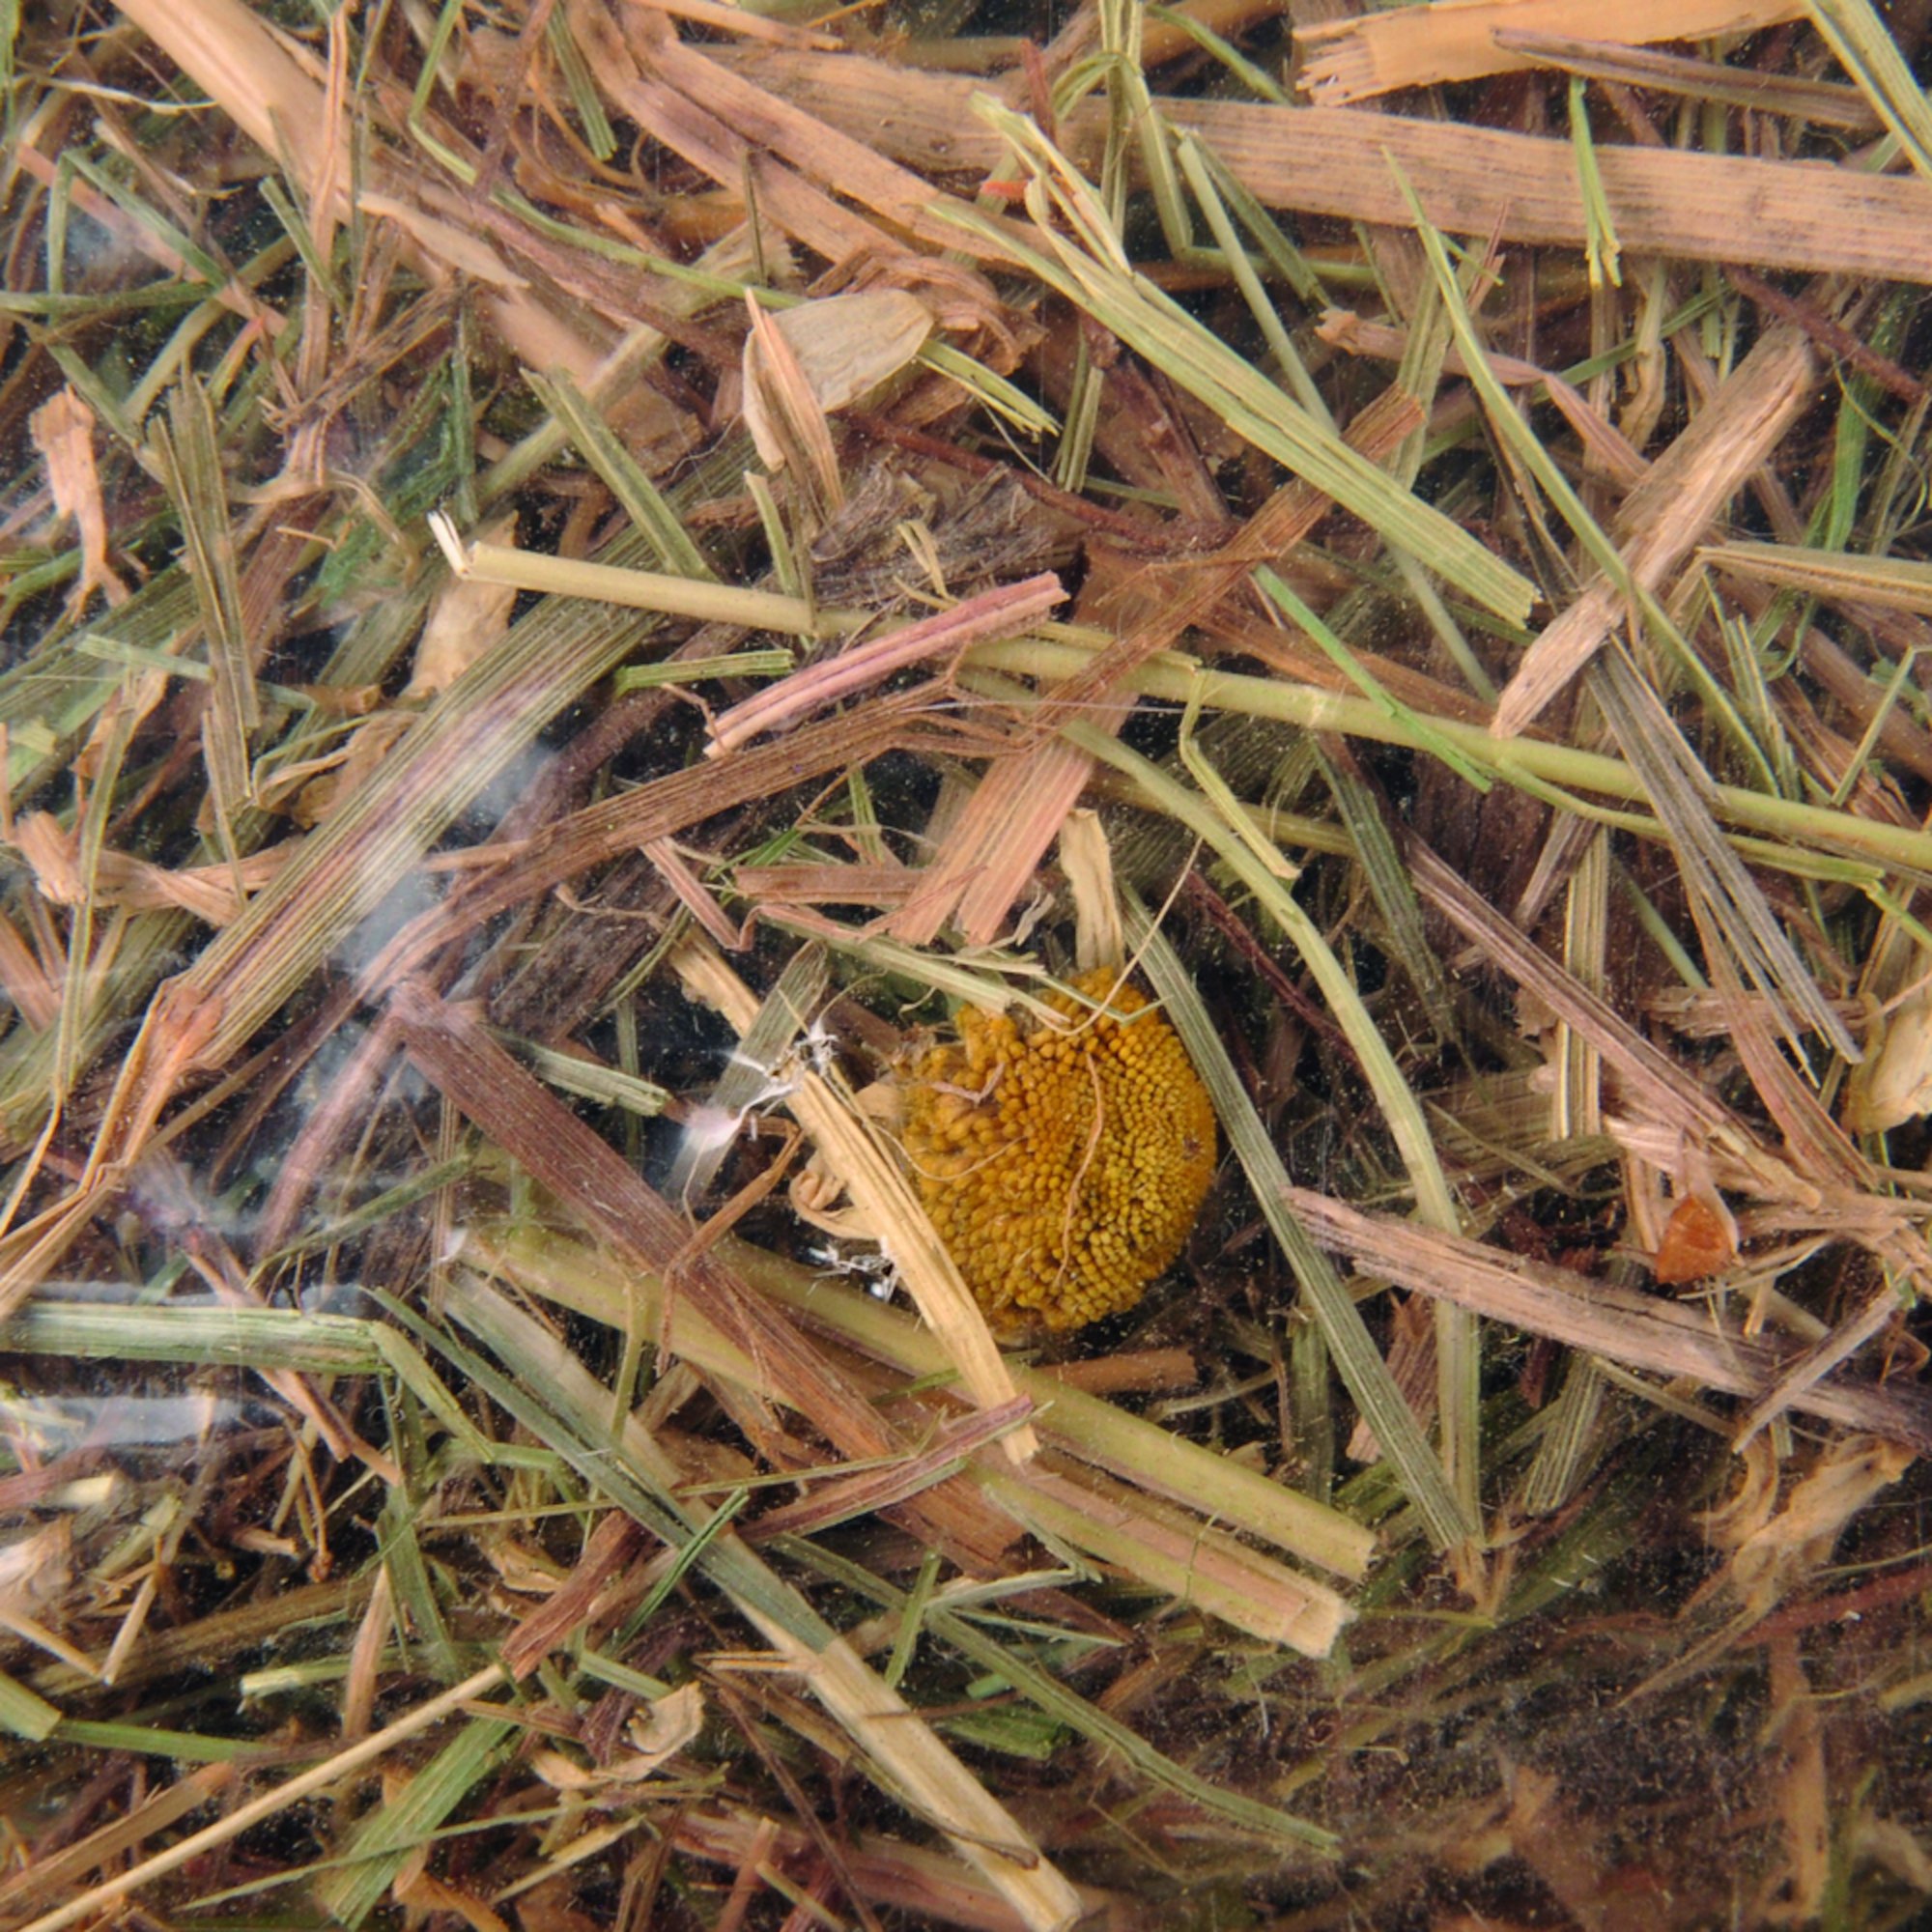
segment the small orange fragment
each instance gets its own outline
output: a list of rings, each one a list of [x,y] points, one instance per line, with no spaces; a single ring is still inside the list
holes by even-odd
[[[1659,1285],[1677,1286],[1698,1281],[1728,1265],[1737,1256],[1735,1229],[1728,1216],[1698,1194],[1687,1194],[1676,1203],[1668,1219],[1652,1267]]]
[[[908,1096],[904,1142],[925,1208],[969,1288],[995,1324],[1010,1330],[1035,1320],[1055,1330],[1073,1328],[1130,1308],[1177,1257],[1198,1215],[1216,1165],[1215,1122],[1211,1103],[1173,1029],[1112,968],[1101,968],[1071,980],[1078,992],[1114,1009],[1102,1014],[1065,993],[1047,1002],[1073,1026],[1024,1030],[1009,1017],[966,1009],[958,1019],[960,1041],[933,1048],[920,1063]]]

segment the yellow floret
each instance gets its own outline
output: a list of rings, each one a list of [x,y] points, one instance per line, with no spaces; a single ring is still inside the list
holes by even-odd
[[[928,1213],[970,1289],[995,1322],[1012,1328],[1034,1317],[1055,1330],[1076,1327],[1131,1307],[1177,1256],[1197,1216],[1216,1164],[1212,1106],[1175,1032],[1113,969],[1098,969],[1071,981],[1088,1000],[1106,1002],[1118,1018],[1063,994],[1048,1003],[1074,1025],[1023,1032],[1011,1019],[968,1009],[959,1016],[960,1041],[936,1047],[921,1060],[909,1096],[904,1141]]]

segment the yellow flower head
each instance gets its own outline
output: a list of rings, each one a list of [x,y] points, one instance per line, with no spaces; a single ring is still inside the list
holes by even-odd
[[[919,1063],[908,1099],[904,1141],[926,1209],[961,1274],[989,1317],[1009,1329],[1035,1318],[1055,1331],[1073,1328],[1131,1307],[1180,1251],[1210,1183],[1215,1164],[1215,1122],[1210,1101],[1173,1029],[1110,967],[1072,980],[1086,1002],[1062,993],[1047,1003],[1075,1025],[1025,1031],[1010,1018],[966,1009],[959,1018],[960,1041],[932,1048]],[[1094,1013],[1086,1001],[1104,1001],[1113,1011]]]

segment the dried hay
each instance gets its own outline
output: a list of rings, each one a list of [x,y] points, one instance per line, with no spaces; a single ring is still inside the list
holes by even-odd
[[[1353,17],[1294,0],[815,9],[787,0],[275,10],[244,0],[128,0],[7,15],[5,444],[12,452],[0,735],[0,1919],[40,1932],[137,1913],[499,1926],[1903,1923],[1932,1890],[1932,1780],[1924,1757],[1927,1160],[1932,562],[1923,554],[1932,175],[1923,8],[1456,0]],[[1214,1100],[1228,1156],[1180,1265],[1134,1310],[1055,1347],[1002,1348],[929,1223],[881,1098],[960,1003],[1045,1022],[1076,968],[1125,961],[1159,1002]]]

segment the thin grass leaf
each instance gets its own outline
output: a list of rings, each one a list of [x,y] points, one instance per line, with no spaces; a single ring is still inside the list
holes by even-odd
[[[205,283],[218,287],[228,279],[225,270],[190,237],[86,154],[70,149],[61,157],[61,168],[84,180],[122,211],[153,240],[158,258],[189,269]]]
[[[565,12],[555,12],[547,22],[546,37],[590,154],[600,162],[609,162],[616,152],[616,138],[605,110],[590,70]]]
[[[1779,1003],[1780,1027],[1796,1053],[1801,1031],[1816,1031],[1839,1057],[1855,1064],[1863,1056],[1826,999],[1741,860],[1719,833],[1710,810],[1712,781],[1653,692],[1619,645],[1601,655],[1592,687],[1634,769],[1643,778],[1655,808],[1671,834],[1674,851],[1711,908],[1747,977]]]
[[[96,909],[98,886],[107,831],[126,757],[144,712],[136,696],[137,685],[130,679],[107,708],[103,721],[107,730],[96,732],[97,770],[80,816],[75,863],[81,888],[68,935],[60,1012],[53,1039],[54,1105],[63,1106],[82,1066],[93,1021],[99,1010],[101,967],[112,949],[104,947],[102,957],[96,952]]]
[[[1298,875],[1299,868],[1291,864],[1239,801],[1196,740],[1195,727],[1200,712],[1199,688],[1191,695],[1181,720],[1177,756],[1203,795],[1207,797],[1254,859],[1278,879],[1292,883]],[[1104,964],[1104,952],[1088,962],[1082,953],[1083,964]]]
[[[285,229],[310,279],[322,292],[329,306],[338,310],[344,305],[332,268],[319,248],[306,217],[280,183],[272,176],[264,176],[260,185],[263,198]]]
[[[1586,82],[1580,77],[1574,77],[1569,88],[1569,126],[1585,214],[1585,256],[1589,282],[1593,289],[1605,285],[1621,287],[1620,250],[1613,218],[1604,187],[1588,119]]]
[[[398,1635],[408,1632],[427,1655],[427,1663],[440,1682],[453,1684],[462,1675],[462,1663],[416,1531],[420,1512],[401,1486],[390,1489],[380,1519],[383,1567]]]
[[[1313,743],[1314,753],[1350,840],[1351,848],[1381,915],[1391,953],[1415,987],[1430,1022],[1441,1039],[1451,1042],[1461,1036],[1454,999],[1434,947],[1430,943],[1407,870],[1397,851],[1377,798],[1354,766],[1331,756],[1317,738]]]
[[[1222,1821],[1296,1849],[1326,1851],[1336,1842],[1331,1833],[1285,1812],[1212,1784],[1166,1756],[1045,1670],[1041,1670],[952,1610],[933,1608],[926,1621],[934,1636],[1001,1679],[1042,1712],[1119,1757],[1146,1781],[1172,1791]]]
[[[785,647],[741,651],[704,659],[671,659],[649,665],[622,667],[612,679],[613,689],[620,693],[730,678],[777,677],[787,675],[797,668],[796,654]]]
[[[1100,371],[1094,365],[1084,334],[1077,340],[1065,414],[1065,427],[1055,458],[1054,480],[1060,488],[1075,493],[1087,487],[1094,434],[1106,387]]]
[[[1479,1533],[1377,1348],[1347,1288],[1285,1206],[1286,1171],[1179,960],[1136,899],[1128,901],[1129,939],[1209,1093],[1268,1228],[1283,1249],[1342,1378],[1438,1548],[1463,1544]]]
[[[1286,94],[1263,70],[1204,22],[1165,5],[1154,4],[1148,7],[1149,17],[1186,36],[1208,54],[1232,75],[1264,99],[1285,108],[1293,104]]]
[[[1119,231],[1126,208],[1128,140],[1137,148],[1145,185],[1150,192],[1171,255],[1181,262],[1194,256],[1192,230],[1175,169],[1169,131],[1153,101],[1142,68],[1141,47],[1145,10],[1138,0],[1101,0],[1102,43],[1112,57],[1107,77],[1110,114],[1109,141],[1101,173],[1102,194]]]
[[[1607,980],[1609,841],[1601,831],[1590,837],[1575,866],[1565,893],[1564,965],[1582,986],[1601,994]],[[1550,1114],[1550,1134],[1556,1140],[1603,1133],[1601,1055],[1593,1042],[1564,1021],[1558,1021],[1557,1084]]]
[[[1192,136],[1181,136],[1177,145],[1178,159],[1188,185],[1218,244],[1245,302],[1297,403],[1317,422],[1333,429],[1333,418],[1234,229],[1206,152]]]
[[[1744,578],[1796,588],[1817,597],[1932,614],[1932,564],[1910,558],[1850,554],[1838,550],[1776,544],[1735,541],[1702,547],[1698,554],[1703,562]]]
[[[922,1563],[899,1618],[899,1628],[883,1677],[895,1690],[899,1687],[911,1662],[938,1579],[940,1565],[936,1552],[928,1551]]]
[[[326,1875],[316,1887],[317,1895],[334,1919],[354,1931],[381,1903],[408,1861],[489,1775],[522,1728],[512,1719],[472,1719],[410,1779],[405,1790],[365,1818],[347,1843],[348,1868]]]
[[[263,722],[254,678],[229,518],[226,478],[218,447],[213,413],[206,389],[190,375],[176,387],[165,425],[156,424],[152,450],[175,504],[213,675],[213,700],[204,724],[204,747],[220,830],[232,857],[236,851],[231,819],[248,798],[247,734]]]
[[[1302,1459],[1298,1482],[1303,1490],[1318,1501],[1328,1501],[1333,1487],[1335,1461],[1335,1431],[1330,1390],[1332,1363],[1321,1324],[1304,1311],[1291,1319],[1287,1340],[1295,1443]]]
[[[1362,693],[1365,697],[1405,728],[1411,742],[1432,753],[1480,794],[1488,791],[1491,781],[1486,773],[1417,713],[1389,695],[1366,669],[1353,652],[1270,567],[1261,566],[1254,574],[1255,582],[1294,624],[1299,626]]]
[[[1319,269],[1293,242],[1266,208],[1199,136],[1187,132],[1180,137],[1183,144],[1192,148],[1223,201],[1247,231],[1266,264],[1309,308],[1324,307],[1329,298],[1323,276],[1334,271],[1331,264]]]
[[[1590,1467],[1590,1452],[1598,1437],[1607,1390],[1592,1357],[1578,1355],[1569,1363],[1561,1391],[1544,1414],[1546,1426],[1521,1490],[1521,1507],[1528,1516],[1548,1516],[1569,1503]]]
[[[725,1495],[702,1525],[675,1552],[672,1560],[646,1593],[616,1636],[620,1644],[636,1642],[703,1557],[706,1550],[741,1512],[751,1493],[748,1490],[738,1489]]]
[[[1920,176],[1932,179],[1932,109],[1885,21],[1866,0],[1804,0],[1804,9],[1815,27]]]
[[[664,496],[598,412],[593,410],[567,373],[558,369],[548,378],[532,373],[528,379],[532,389],[649,545],[659,568],[674,576],[708,582],[718,582],[717,575]]]

